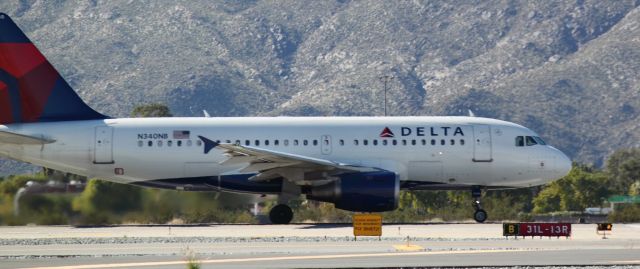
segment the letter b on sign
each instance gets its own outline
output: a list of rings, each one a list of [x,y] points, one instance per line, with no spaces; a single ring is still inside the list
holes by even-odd
[[[503,226],[503,236],[518,236],[519,234],[519,224],[515,223],[504,223]]]

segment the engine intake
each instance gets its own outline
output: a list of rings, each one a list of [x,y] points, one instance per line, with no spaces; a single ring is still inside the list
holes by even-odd
[[[352,211],[369,212],[375,212],[390,211],[396,209],[398,205],[399,179],[394,172],[379,172],[353,173],[338,175],[339,179],[324,185],[312,187],[307,195],[307,199],[320,201],[334,203],[336,208]]]

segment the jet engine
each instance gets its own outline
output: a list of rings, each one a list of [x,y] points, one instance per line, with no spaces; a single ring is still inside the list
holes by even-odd
[[[333,181],[327,184],[318,186],[311,187],[306,199],[334,203],[336,208],[352,211],[367,212],[375,212],[390,211],[396,209],[398,205],[399,181],[396,173],[381,171],[379,172],[351,173],[338,175],[339,179]]]

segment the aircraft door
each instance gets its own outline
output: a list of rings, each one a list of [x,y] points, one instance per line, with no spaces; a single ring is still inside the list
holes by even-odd
[[[322,135],[321,140],[321,150],[323,155],[328,155],[332,153],[332,143],[331,136],[327,135]]]
[[[474,135],[474,153],[473,162],[492,162],[492,148],[491,131],[489,125],[473,125]]]
[[[113,137],[113,128],[109,126],[99,126],[95,129],[94,152],[94,164],[114,164],[113,155],[113,145],[112,141]]]

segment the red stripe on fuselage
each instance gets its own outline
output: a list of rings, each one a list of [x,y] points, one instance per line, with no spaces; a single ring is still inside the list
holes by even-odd
[[[39,65],[46,61],[45,57],[44,57],[32,43],[0,43],[0,67],[16,78],[21,77]]]

